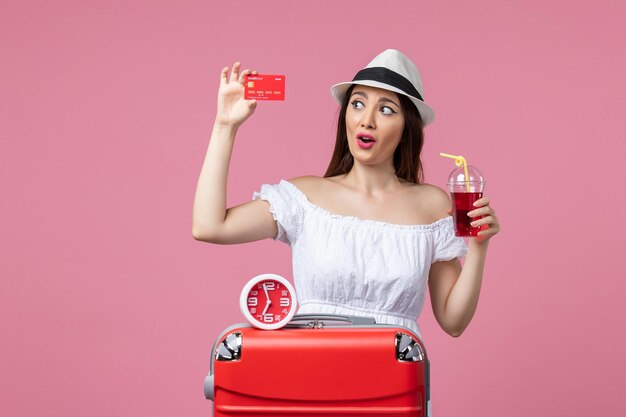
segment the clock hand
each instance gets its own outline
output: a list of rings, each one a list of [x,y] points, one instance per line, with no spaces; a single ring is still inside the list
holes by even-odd
[[[264,282],[263,287],[263,289],[265,293],[266,297],[266,298],[269,302],[270,296],[269,298],[268,292],[266,288],[266,284]]]
[[[271,304],[271,302],[266,286],[265,282],[263,285],[263,289],[265,293],[266,297],[266,304],[264,309],[262,313],[262,315],[264,315]]]

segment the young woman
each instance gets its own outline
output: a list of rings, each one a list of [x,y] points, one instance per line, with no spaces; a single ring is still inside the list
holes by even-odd
[[[373,316],[377,322],[403,325],[419,332],[416,320],[421,311],[428,287],[435,318],[445,332],[458,337],[469,324],[477,305],[489,241],[501,228],[486,196],[478,201],[470,215],[483,230],[466,245],[463,239],[455,236],[448,194],[439,188],[423,183],[420,157],[423,141],[422,128],[434,120],[434,112],[423,100],[422,85],[418,70],[408,58],[396,50],[385,50],[350,81],[333,86],[332,93],[341,104],[336,145],[325,177],[307,176],[295,178],[272,185],[263,185],[252,201],[226,209],[227,178],[230,159],[237,130],[255,110],[256,101],[244,99],[244,75],[257,73],[249,70],[240,71],[240,63],[222,69],[215,123],[197,187],[193,211],[193,237],[199,240],[219,244],[243,243],[268,238],[278,239],[290,245],[293,258],[293,275],[301,313],[323,313]],[[463,268],[459,258],[466,256]]]

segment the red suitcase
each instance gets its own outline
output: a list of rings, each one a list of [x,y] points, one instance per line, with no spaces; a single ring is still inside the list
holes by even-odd
[[[414,331],[401,326],[378,324],[371,318],[324,315],[296,315],[290,324],[279,330],[260,330],[245,324],[231,326],[219,336],[213,348],[210,371],[205,381],[205,396],[213,401],[213,416],[326,416],[362,415],[391,416],[426,416],[429,396],[429,364],[423,344]]]

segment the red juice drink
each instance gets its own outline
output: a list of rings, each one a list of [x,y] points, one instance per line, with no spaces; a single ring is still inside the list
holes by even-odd
[[[473,204],[483,196],[485,182],[483,176],[475,166],[467,165],[463,157],[458,156],[459,162],[456,163],[457,167],[450,175],[448,179],[448,186],[451,194],[453,217],[456,236],[471,237],[477,236],[482,227],[472,227],[470,223],[481,218],[483,216],[469,217],[468,213],[478,208]],[[448,157],[451,155],[445,154],[441,155]]]
[[[472,218],[468,216],[468,213],[476,208],[473,206],[474,202],[481,198],[482,198],[483,192],[452,192],[451,194],[453,202],[453,216],[456,236],[477,236],[477,233],[481,230],[481,226],[474,227],[469,224],[473,221],[483,217],[481,216]]]

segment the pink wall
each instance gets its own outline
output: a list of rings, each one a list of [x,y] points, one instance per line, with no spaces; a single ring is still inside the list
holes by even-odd
[[[463,154],[483,170],[504,231],[492,241],[481,300],[475,319],[461,339],[448,338],[437,326],[428,306],[420,320],[433,365],[433,397],[436,416],[623,416],[626,412],[620,391],[626,385],[624,353],[624,224],[619,220],[626,205],[623,112],[626,107],[624,3],[616,1],[455,1],[336,2],[80,1],[4,1],[0,7],[0,309],[0,416],[209,416],[210,402],[203,399],[202,384],[209,362],[209,350],[219,331],[241,318],[236,301],[241,287],[252,275],[270,271],[291,277],[289,247],[272,240],[228,248],[199,243],[191,238],[191,209],[195,186],[212,126],[220,68],[237,60],[260,71],[287,75],[287,102],[260,104],[255,115],[240,131],[231,168],[229,201],[233,204],[248,200],[261,183],[306,174],[322,174],[331,152],[336,107],[328,91],[331,84],[346,80],[383,48],[398,48],[419,63],[427,95],[439,118],[428,130],[424,156],[427,181],[442,186],[453,165],[437,156],[440,151]]]

